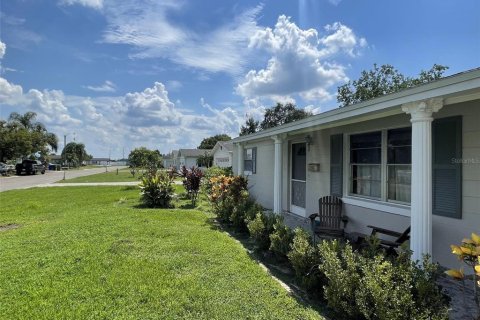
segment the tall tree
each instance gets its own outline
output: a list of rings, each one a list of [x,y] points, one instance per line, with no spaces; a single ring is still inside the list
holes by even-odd
[[[231,137],[229,135],[225,134],[220,134],[210,137],[204,138],[200,144],[197,148],[198,149],[213,149],[213,148],[218,141],[227,141],[231,140]]]
[[[62,151],[62,159],[66,158],[69,164],[74,166],[76,167],[81,166],[83,162],[87,160],[92,157],[87,153],[87,152],[83,143],[82,143],[71,142],[66,145]]]
[[[36,121],[36,114],[33,112],[26,112],[24,115],[14,112],[9,115],[8,121],[0,120],[0,160],[31,157],[38,155],[42,158],[46,158],[51,150],[56,151],[58,146],[58,139],[55,134],[49,132],[43,124]]]
[[[449,68],[445,66],[434,64],[430,70],[426,71],[422,70],[418,77],[408,77],[402,74],[391,65],[383,65],[379,67],[375,63],[372,70],[366,71],[362,71],[360,78],[338,87],[337,96],[337,101],[341,103],[343,107],[364,101],[387,94],[436,80],[442,77],[444,72]]]
[[[243,125],[241,126],[239,135],[241,136],[251,134],[257,132],[259,129],[259,121],[256,121],[253,117],[249,117],[246,121],[245,125]]]
[[[161,167],[161,163],[162,159],[159,150],[150,150],[145,147],[139,147],[131,151],[128,157],[129,164],[133,168],[147,168],[153,170],[155,170]]]
[[[289,103],[283,104],[278,102],[275,107],[273,107],[266,109],[263,120],[260,124],[260,128],[263,130],[278,126],[283,124],[288,123],[295,121],[300,120],[312,115],[310,112],[297,108],[295,104]]]

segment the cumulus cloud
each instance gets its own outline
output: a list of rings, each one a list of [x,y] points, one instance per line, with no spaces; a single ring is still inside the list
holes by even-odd
[[[6,52],[6,47],[5,43],[3,43],[0,39],[0,59],[4,59],[3,58]]]
[[[115,2],[114,4],[104,3],[103,11],[108,24],[103,36],[103,40],[108,43],[127,44],[132,46],[137,50],[131,54],[131,58],[166,58],[181,65],[200,69],[210,72],[225,72],[233,74],[238,74],[247,61],[245,48],[249,42],[249,38],[257,29],[256,18],[263,6],[258,6],[244,11],[229,22],[211,31],[201,33],[187,29],[183,26],[175,23],[169,18],[171,13],[182,9],[184,2],[171,0],[169,1],[145,1],[139,5],[137,1],[129,1]]]
[[[74,5],[76,4],[84,6],[89,7],[96,9],[102,9],[103,5],[103,0],[61,0],[59,3],[63,5]]]
[[[141,92],[127,93],[124,99],[124,103],[127,107],[125,121],[131,124],[146,127],[156,125],[174,126],[180,123],[181,114],[176,109],[174,103],[169,100],[168,93],[162,83],[156,82],[152,88],[148,88]]]
[[[18,85],[11,83],[0,76],[0,107],[4,116],[13,111],[23,113],[29,111],[36,112],[40,121],[46,124],[48,129],[60,137],[66,134],[76,133],[77,140],[86,144],[88,152],[96,156],[107,156],[111,151],[113,157],[121,157],[124,146],[127,156],[130,149],[141,146],[158,149],[162,152],[168,152],[172,149],[196,147],[203,138],[221,133],[225,133],[234,136],[238,133],[240,125],[245,121],[243,115],[231,107],[213,108],[203,98],[200,102],[204,109],[203,114],[194,114],[191,110],[179,109],[170,99],[167,91],[162,83],[157,82],[142,91],[128,93],[122,96],[113,96],[95,97],[66,95],[60,90],[44,90],[32,89],[26,92]]]
[[[116,90],[116,85],[112,82],[108,80],[106,80],[102,85],[98,86],[83,86],[86,88],[93,91],[98,92],[115,92]]]
[[[326,35],[319,38],[317,30],[313,29],[302,30],[289,18],[283,15],[278,18],[275,28],[266,28],[259,30],[251,37],[249,47],[265,51],[271,55],[265,68],[258,70],[250,70],[236,88],[237,93],[249,99],[257,97],[268,97],[273,100],[295,94],[299,94],[304,100],[328,100],[332,97],[328,90],[334,84],[346,81],[345,67],[328,59],[339,53],[345,53],[353,57],[358,49],[366,45],[366,39],[358,38],[350,28],[339,23],[325,26]]]

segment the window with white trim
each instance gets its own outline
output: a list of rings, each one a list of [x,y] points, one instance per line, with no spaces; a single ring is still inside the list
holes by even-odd
[[[349,191],[350,195],[358,196],[378,200],[396,202],[409,205],[411,194],[411,127],[404,128],[393,129],[350,135],[350,159],[349,168],[350,172]]]
[[[380,131],[376,132],[352,135],[350,137],[350,168],[351,173],[350,190],[351,194],[374,198],[381,198],[381,159],[382,135]]]
[[[245,174],[256,174],[256,154],[257,148],[255,147],[253,148],[248,148],[244,150],[244,168]]]
[[[411,128],[402,128],[400,129],[396,129],[388,130],[387,137],[387,199],[390,201],[396,201],[406,203],[410,203],[411,197]]]

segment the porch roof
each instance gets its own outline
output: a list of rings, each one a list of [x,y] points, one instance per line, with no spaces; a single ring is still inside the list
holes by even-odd
[[[338,108],[287,124],[261,131],[256,133],[238,137],[232,140],[233,143],[238,143],[264,139],[277,135],[291,133],[299,133],[323,128],[334,127],[351,123],[359,122],[403,113],[400,106],[407,103],[422,100],[440,97],[444,99],[444,104],[447,105],[475,99],[480,99],[480,68],[476,68],[440,79],[429,83],[406,89],[346,107]]]

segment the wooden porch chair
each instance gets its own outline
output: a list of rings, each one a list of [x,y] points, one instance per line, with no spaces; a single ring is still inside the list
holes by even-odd
[[[319,199],[319,212],[311,214],[309,217],[311,222],[311,228],[313,236],[313,241],[315,245],[316,237],[342,237],[344,234],[344,228],[348,220],[342,213],[343,202],[340,198],[333,196],[324,196]]]
[[[410,239],[410,226],[403,232],[402,233],[374,226],[369,225],[366,227],[372,228],[372,230],[371,235],[382,234],[390,236],[396,239],[392,240],[388,240],[380,239],[381,245],[385,247],[389,250],[392,250],[398,247],[406,241]]]

